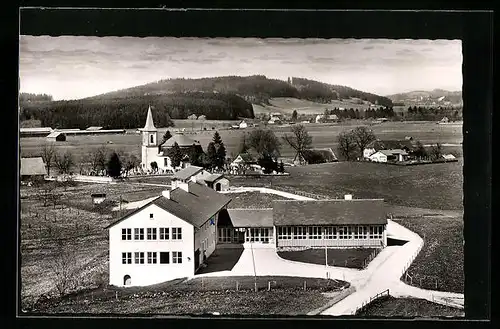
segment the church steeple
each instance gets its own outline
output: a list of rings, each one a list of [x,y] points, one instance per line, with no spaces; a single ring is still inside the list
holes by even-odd
[[[156,127],[154,125],[151,108],[149,105],[148,110],[146,123],[143,130],[146,131],[157,131]]]

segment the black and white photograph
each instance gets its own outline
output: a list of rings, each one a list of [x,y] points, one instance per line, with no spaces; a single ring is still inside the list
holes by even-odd
[[[464,318],[464,258],[462,41],[449,39],[141,37],[19,35],[19,149],[21,313],[32,315],[96,315],[325,316],[424,318]]]

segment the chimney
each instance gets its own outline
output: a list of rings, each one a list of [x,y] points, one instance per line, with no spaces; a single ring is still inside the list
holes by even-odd
[[[352,194],[345,194],[344,197],[345,200],[352,200]]]
[[[166,190],[162,191],[162,196],[168,199],[170,199],[170,190]]]

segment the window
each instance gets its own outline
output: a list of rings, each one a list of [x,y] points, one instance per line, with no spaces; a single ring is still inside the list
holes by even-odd
[[[182,238],[182,228],[172,228],[172,240],[181,240]]]
[[[135,252],[134,254],[135,264],[144,264],[144,252]]]
[[[292,227],[278,227],[278,239],[282,239],[284,240],[288,239],[292,239]]]
[[[353,237],[353,227],[349,226],[347,228],[347,239],[352,239]]]
[[[319,227],[310,227],[308,228],[309,234],[309,239],[321,239],[321,228]]]
[[[154,135],[150,135],[150,143],[152,143],[153,145],[154,141]]]
[[[159,228],[159,239],[162,240],[168,240],[169,238],[169,228]]]
[[[383,226],[370,226],[369,234],[370,239],[381,239],[383,235]]]
[[[335,227],[326,227],[325,230],[325,239],[337,239],[337,228]]]
[[[123,252],[122,255],[122,264],[131,264],[132,262],[132,253],[130,252]]]
[[[354,228],[354,239],[361,239],[363,235],[363,227],[361,226],[357,226],[355,227]]]
[[[159,261],[160,259],[160,264],[169,264],[169,252],[160,252],[160,256],[159,259],[160,257]]]
[[[132,240],[131,229],[129,228],[123,228],[122,231],[122,240]]]
[[[307,231],[305,227],[294,227],[293,230],[293,239],[307,239]]]
[[[144,240],[144,229],[142,228],[135,228],[134,231],[134,239],[137,240]]]
[[[173,263],[177,263],[178,264],[182,263],[182,252],[174,252],[176,251],[172,252]]]
[[[157,262],[157,253],[155,252],[147,252],[147,258],[148,264],[156,264]]]
[[[363,226],[363,239],[368,239],[368,228],[367,226]]]
[[[155,228],[147,228],[147,240],[156,240],[157,238],[157,229]]]
[[[339,239],[349,239],[348,232],[348,228],[345,226],[341,226],[343,227],[339,227],[338,231],[339,235]]]
[[[149,218],[152,219],[153,219],[153,213],[150,213]]]

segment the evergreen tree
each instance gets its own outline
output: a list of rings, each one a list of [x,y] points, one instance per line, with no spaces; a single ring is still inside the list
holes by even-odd
[[[121,176],[121,172],[122,166],[121,161],[117,153],[113,152],[110,157],[107,163],[107,172],[110,177],[116,178]]]
[[[220,134],[219,135],[218,131],[215,131],[213,138],[213,143],[216,145],[218,145],[222,143],[222,140]]]
[[[223,143],[222,142],[216,150],[216,167],[220,169],[223,169],[225,164],[226,154],[226,149]]]
[[[216,167],[217,161],[217,153],[214,142],[210,142],[208,145],[207,150],[207,155],[209,163],[209,168],[211,169],[215,167]]]
[[[162,144],[172,137],[172,135],[168,129],[163,136],[162,139],[162,143],[160,144]]]
[[[170,157],[171,161],[171,166],[174,168],[179,167],[181,163],[182,157],[182,151],[176,141],[170,150],[169,149],[168,156]]]
[[[280,161],[279,167],[278,168],[278,172],[283,173],[285,172],[284,164],[283,161]]]
[[[297,111],[295,109],[292,114],[292,121],[295,122],[297,121],[298,115]]]

